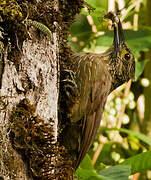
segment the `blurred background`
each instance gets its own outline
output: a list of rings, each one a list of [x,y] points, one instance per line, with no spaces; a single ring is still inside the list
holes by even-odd
[[[85,6],[82,10],[80,15],[77,16],[75,21],[71,26],[70,31],[69,44],[74,52],[83,52],[81,51],[99,53],[104,51],[113,43],[113,33],[110,21],[103,18],[108,11],[118,11],[123,26],[126,43],[130,48],[134,54],[136,61],[136,68],[135,81],[126,83],[121,86],[110,94],[108,98],[98,134],[86,158],[91,160],[92,165],[95,170],[100,170],[106,167],[118,164],[128,158],[149,150],[151,146],[151,0],[87,0]],[[151,171],[147,171],[129,176],[130,180],[151,180]]]

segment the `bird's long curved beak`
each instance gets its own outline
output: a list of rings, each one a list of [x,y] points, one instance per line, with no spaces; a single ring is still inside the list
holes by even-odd
[[[119,18],[119,22],[118,23],[114,23],[113,25],[114,29],[114,39],[113,43],[116,50],[119,51],[120,51],[121,48],[123,43],[125,42],[123,31],[122,26],[120,19]]]
[[[125,42],[124,37],[122,26],[121,22],[118,16],[115,12],[110,11],[109,13],[108,11],[107,15],[106,13],[104,17],[111,20],[112,21],[112,25],[114,28],[114,39],[113,44],[116,51],[117,52],[119,52],[121,49],[123,43]]]

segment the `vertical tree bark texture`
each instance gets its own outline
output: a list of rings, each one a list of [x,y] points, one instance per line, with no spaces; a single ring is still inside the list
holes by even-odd
[[[47,0],[43,1],[39,0],[33,1],[21,1],[11,0],[4,4],[0,2],[0,6],[3,11],[0,10],[0,151],[0,176],[6,180],[30,180],[34,179],[38,180],[51,179],[73,179],[73,174],[71,165],[72,163],[63,157],[66,152],[63,147],[60,147],[57,141],[57,137],[59,129],[58,122],[58,116],[59,78],[60,71],[59,62],[63,67],[70,59],[71,50],[67,46],[65,41],[68,37],[70,24],[73,22],[75,14],[80,12],[80,10],[84,2],[83,0],[57,0],[51,1]],[[22,24],[24,19],[28,19],[42,23],[49,28],[52,33],[52,39],[35,27],[27,27]]]
[[[13,121],[10,122],[12,114],[15,116],[13,113],[17,104],[26,100],[34,109],[34,113],[25,119],[29,118],[29,122],[33,118],[37,117],[42,120],[42,124],[48,124],[53,129],[54,122],[57,121],[57,105],[58,101],[57,76],[57,62],[52,51],[53,47],[47,37],[42,36],[38,39],[35,35],[35,32],[32,30],[30,34],[31,40],[27,39],[23,44],[21,57],[18,69],[18,72],[15,66],[11,59],[8,59],[8,51],[9,47],[5,48],[4,61],[4,71],[2,79],[1,96],[0,100],[1,102],[0,120],[1,140],[1,159],[0,174],[6,175],[4,179],[28,179],[25,166],[20,157],[12,148],[10,144],[9,137],[10,126],[14,126],[14,119],[19,123],[25,118],[23,114],[18,120],[19,116],[16,114],[17,118],[13,117]],[[56,133],[55,131],[52,138],[56,138]],[[18,137],[20,138],[23,136],[19,133]],[[16,126],[13,131],[17,131]],[[24,127],[21,127],[22,131]],[[28,112],[29,114],[32,112]]]

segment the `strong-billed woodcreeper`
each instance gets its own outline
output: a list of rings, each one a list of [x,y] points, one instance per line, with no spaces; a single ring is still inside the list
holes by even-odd
[[[109,93],[122,84],[130,79],[134,79],[135,69],[135,62],[134,57],[131,51],[125,43],[121,22],[118,18],[114,13],[111,12],[107,14],[107,17],[113,21],[114,33],[114,38],[113,45],[105,52],[101,54],[88,53],[74,54],[72,57],[72,71],[70,70],[65,71],[66,77],[61,83],[61,90],[65,97],[61,99],[61,106],[64,110],[61,115],[65,118],[66,124],[65,128],[63,128],[61,135],[61,141],[63,145],[67,148],[71,158],[73,162],[73,167],[75,171],[82,160],[92,144],[95,137],[97,131],[100,125],[101,118],[106,100]]]

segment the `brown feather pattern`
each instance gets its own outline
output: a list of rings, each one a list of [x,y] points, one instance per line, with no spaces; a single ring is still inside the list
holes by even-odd
[[[75,54],[71,57],[73,63],[71,69],[67,71],[67,80],[61,82],[61,91],[64,96],[61,96],[60,105],[62,112],[60,116],[64,119],[66,125],[63,129],[60,135],[60,143],[64,145],[68,149],[68,153],[70,158],[73,162],[73,167],[75,171],[81,162],[85,155],[88,151],[93,142],[98,129],[100,125],[101,118],[104,108],[107,97],[110,92],[122,84],[130,79],[134,78],[135,68],[135,60],[133,55],[131,51],[127,46],[124,41],[124,37],[121,38],[119,48],[116,42],[116,35],[118,31],[116,31],[113,44],[105,53],[98,54],[92,53],[87,53]],[[122,29],[121,25],[118,26],[119,33],[118,37],[123,36]],[[69,72],[72,71],[71,75]]]

